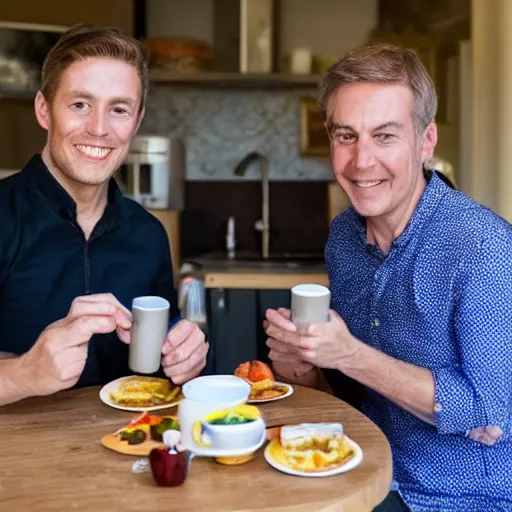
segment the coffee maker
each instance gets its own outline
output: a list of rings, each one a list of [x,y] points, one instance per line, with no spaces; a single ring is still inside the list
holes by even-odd
[[[124,195],[130,197],[148,209],[183,210],[184,200],[185,170],[186,166],[185,147],[183,141],[179,138],[156,135],[138,135],[133,138],[128,154],[116,175],[116,179]]]

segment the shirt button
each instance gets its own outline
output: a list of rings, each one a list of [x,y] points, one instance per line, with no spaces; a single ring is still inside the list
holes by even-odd
[[[375,327],[379,327],[381,325],[379,319],[374,319],[373,323]]]
[[[440,403],[435,403],[434,407],[434,411],[437,413],[440,413],[442,411],[442,407]]]

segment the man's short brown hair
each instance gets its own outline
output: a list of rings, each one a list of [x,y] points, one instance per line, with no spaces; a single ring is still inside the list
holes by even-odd
[[[347,53],[328,70],[320,86],[319,105],[329,122],[332,115],[332,99],[340,87],[348,84],[361,83],[401,84],[410,88],[413,95],[413,116],[416,128],[421,134],[429,124],[434,122],[437,109],[437,95],[432,80],[420,59],[413,50],[386,44],[378,44],[376,45],[364,45]]]
[[[104,57],[123,61],[135,67],[139,76],[141,85],[141,99],[140,110],[144,108],[148,87],[148,71],[149,51],[143,43],[129,36],[117,28],[83,24],[79,24],[71,28],[62,35],[47,55],[43,64],[40,89],[46,100],[51,103],[54,98],[62,74],[69,66],[75,62],[95,57]]]

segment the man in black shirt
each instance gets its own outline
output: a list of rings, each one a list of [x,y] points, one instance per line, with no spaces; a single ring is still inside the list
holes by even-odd
[[[129,373],[128,360],[131,320],[130,307],[134,296],[157,295],[166,298],[171,304],[171,326],[162,349],[162,369],[166,376],[180,384],[198,375],[205,366],[208,347],[202,332],[195,324],[180,319],[167,235],[159,221],[135,202],[122,196],[112,176],[122,163],[143,117],[148,84],[147,50],[141,43],[112,28],[77,26],[63,35],[48,55],[43,66],[41,88],[35,99],[35,111],[39,124],[48,131],[47,142],[40,156],[36,154],[21,172],[0,182],[0,405],[33,396],[50,394],[70,387],[103,384]]]

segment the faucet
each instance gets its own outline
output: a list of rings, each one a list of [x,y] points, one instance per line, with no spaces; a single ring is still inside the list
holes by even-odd
[[[269,167],[267,157],[257,152],[251,152],[240,161],[235,168],[234,174],[238,176],[244,176],[247,169],[253,161],[259,161],[260,165],[262,188],[262,219],[257,221],[255,225],[255,228],[262,233],[262,259],[269,259],[270,226],[269,222],[270,216],[269,193]]]

